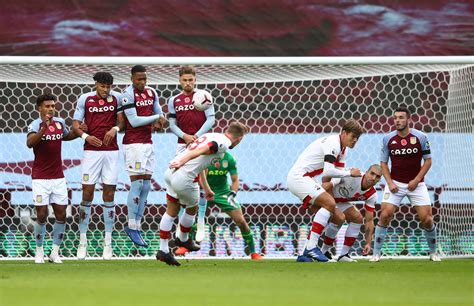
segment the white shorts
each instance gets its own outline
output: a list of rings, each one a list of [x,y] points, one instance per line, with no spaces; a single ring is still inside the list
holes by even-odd
[[[123,145],[125,161],[125,166],[130,175],[137,175],[152,174],[155,167],[155,156],[152,144],[129,144]]]
[[[66,205],[68,204],[68,197],[67,186],[65,178],[60,178],[56,179],[33,179],[32,182],[33,202],[35,206],[43,206],[51,204]]]
[[[344,212],[344,211],[352,207],[354,207],[354,205],[350,203],[346,202],[342,202],[340,203],[336,203],[336,208],[338,208],[343,214]]]
[[[316,181],[312,178],[307,176],[289,174],[287,178],[287,186],[290,192],[297,196],[303,203],[308,196],[312,199],[309,203],[314,203],[314,199],[315,199],[325,192],[324,188]]]
[[[167,169],[164,176],[166,189],[167,197],[171,197],[178,200],[180,204],[189,207],[193,207],[198,205],[200,197],[200,190],[198,182],[194,182],[194,180],[185,174],[184,171],[179,171],[181,170],[174,171],[170,169]]]
[[[382,203],[389,203],[394,205],[398,207],[401,203],[403,198],[407,196],[412,206],[422,206],[431,205],[431,202],[426,184],[424,182],[420,182],[414,191],[408,191],[407,186],[409,184],[399,182],[394,180],[393,182],[398,186],[399,191],[395,194],[390,192],[390,191],[387,183],[384,190]]]
[[[85,150],[84,154],[81,166],[82,166],[82,184],[95,184],[101,182],[108,185],[116,185],[118,180],[119,166],[119,151],[99,151]]]

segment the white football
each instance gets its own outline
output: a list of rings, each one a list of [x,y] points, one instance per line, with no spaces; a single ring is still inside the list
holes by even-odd
[[[192,101],[195,108],[200,111],[204,111],[208,109],[212,104],[213,102],[213,98],[209,92],[204,90],[196,90],[193,96],[193,100]]]

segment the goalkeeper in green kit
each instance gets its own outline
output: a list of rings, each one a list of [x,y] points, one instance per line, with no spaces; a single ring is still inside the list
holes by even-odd
[[[255,245],[252,232],[242,213],[241,206],[236,197],[237,192],[239,188],[239,180],[236,165],[236,160],[232,154],[227,151],[222,159],[207,169],[207,178],[209,185],[214,193],[214,200],[206,203],[210,205],[217,205],[223,211],[230,216],[233,221],[239,228],[245,243],[248,248],[252,260],[261,260],[262,256],[255,252]],[[200,200],[205,202],[199,204],[198,222],[197,226],[196,241],[202,241],[204,234],[204,219],[206,208],[205,199]],[[180,246],[175,253],[177,255],[184,255],[188,250]],[[230,186],[227,177],[228,173],[232,179]]]

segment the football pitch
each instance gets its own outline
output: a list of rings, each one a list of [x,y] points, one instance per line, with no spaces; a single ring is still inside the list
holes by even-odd
[[[181,260],[182,267],[170,267],[161,262],[149,260],[77,261],[66,261],[61,265],[45,264],[37,265],[30,261],[0,261],[0,306],[27,305],[168,305],[172,306],[187,305],[326,305],[474,305],[473,283],[474,259],[453,259],[435,263],[424,260],[387,260],[376,263],[361,261],[357,263],[299,263],[289,260],[265,260],[258,262],[243,260]]]

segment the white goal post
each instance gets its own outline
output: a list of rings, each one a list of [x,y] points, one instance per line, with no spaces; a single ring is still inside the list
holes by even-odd
[[[221,132],[231,120],[243,120],[252,131],[235,151],[241,185],[238,197],[253,231],[258,251],[270,258],[294,257],[303,246],[309,229],[310,216],[301,209],[297,199],[286,190],[286,174],[296,158],[311,141],[324,134],[338,132],[342,123],[349,118],[357,119],[367,131],[349,154],[348,165],[366,169],[371,163],[378,163],[382,135],[393,129],[391,119],[394,108],[405,105],[412,113],[414,127],[427,133],[432,146],[433,166],[426,178],[434,208],[434,217],[439,229],[439,249],[444,256],[474,256],[474,156],[471,152],[474,145],[474,56],[421,57],[118,57],[21,57],[0,56],[0,259],[33,258],[35,247],[33,224],[35,216],[31,193],[31,168],[33,153],[25,146],[27,125],[38,116],[34,102],[37,95],[50,90],[58,99],[58,114],[70,125],[77,97],[93,88],[92,75],[99,70],[113,73],[115,90],[122,91],[130,80],[130,68],[137,64],[146,65],[148,72],[148,85],[157,89],[163,108],[167,112],[166,99],[178,92],[178,67],[184,64],[194,64],[197,69],[197,87],[210,91],[215,100],[216,122],[213,131]],[[134,248],[122,230],[126,220],[125,203],[130,181],[122,167],[115,201],[117,217],[113,238],[114,258],[152,258],[158,249],[159,239],[158,227],[165,203],[163,172],[175,152],[176,138],[168,129],[153,136],[157,161],[143,229],[150,248]],[[187,255],[191,258],[245,257],[244,243],[240,232],[217,207],[208,207],[206,237],[199,252]],[[63,143],[64,169],[70,193],[66,233],[61,253],[64,257],[75,258],[78,241],[78,207],[81,197],[80,161],[82,154],[82,140]],[[392,222],[383,250],[387,256],[416,258],[426,255],[428,248],[412,208],[403,204]],[[103,225],[98,206],[93,212],[89,233],[89,255],[96,259],[102,255]],[[353,254],[359,256],[365,242],[362,232],[354,245]],[[51,216],[45,241],[45,252],[49,253],[52,242],[50,236]],[[336,243],[336,252],[344,235],[344,226]],[[101,196],[99,188],[95,194],[94,203],[100,203]],[[382,198],[379,185],[379,203]]]

